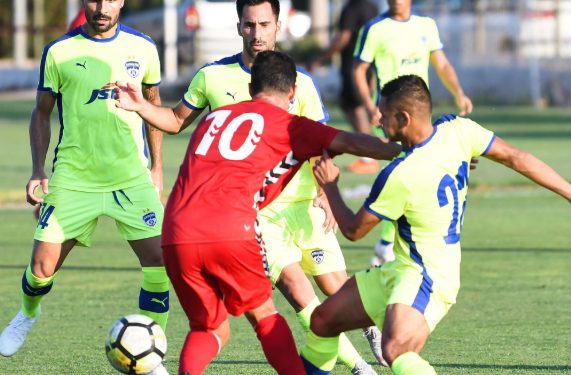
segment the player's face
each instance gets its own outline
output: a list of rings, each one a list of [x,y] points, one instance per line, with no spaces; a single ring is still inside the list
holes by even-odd
[[[411,4],[412,0],[388,0],[388,4],[391,12],[391,14],[395,15],[407,14],[410,12]]]
[[[103,34],[115,28],[119,18],[120,11],[123,6],[125,0],[84,0],[86,20],[89,26],[96,34]]]
[[[238,23],[238,33],[243,39],[243,51],[253,60],[258,53],[262,51],[275,49],[276,37],[277,33],[280,29],[280,23],[276,18],[272,10],[270,2],[265,2],[254,6],[245,5],[243,9],[241,22]]]
[[[380,126],[383,130],[387,138],[392,141],[401,141],[401,136],[400,132],[399,123],[397,119],[397,112],[388,106],[387,107],[386,99],[381,98],[379,109],[381,113]]]

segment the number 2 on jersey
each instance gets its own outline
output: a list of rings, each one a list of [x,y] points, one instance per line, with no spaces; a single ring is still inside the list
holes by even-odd
[[[460,242],[460,235],[466,203],[465,198],[462,204],[462,210],[460,214],[459,209],[459,201],[458,192],[466,187],[468,180],[468,163],[463,161],[455,178],[447,174],[441,180],[438,188],[437,195],[438,201],[441,208],[446,206],[450,203],[447,194],[447,190],[449,190],[453,200],[453,208],[451,221],[448,230],[448,234],[443,238],[447,244],[454,244]]]
[[[218,149],[222,157],[229,160],[242,160],[248,157],[254,150],[260,141],[264,126],[264,119],[260,114],[254,113],[243,113],[230,121],[220,135],[220,139],[218,145]],[[212,123],[204,135],[194,154],[201,155],[206,155],[210,149],[215,139],[219,134],[221,129],[232,111],[228,110],[221,110],[213,112],[206,117],[207,121],[212,119]],[[248,135],[241,146],[234,150],[231,147],[232,140],[236,132],[241,126],[249,121],[252,124]]]

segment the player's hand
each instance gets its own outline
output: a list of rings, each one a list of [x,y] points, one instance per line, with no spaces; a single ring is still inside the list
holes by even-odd
[[[338,227],[338,225],[334,217],[330,206],[326,196],[321,189],[318,197],[314,198],[313,203],[314,207],[318,207],[322,209],[325,213],[325,218],[324,222],[322,226],[324,229],[325,233],[332,231],[336,234]]]
[[[48,179],[44,172],[37,175],[32,175],[28,182],[26,186],[26,201],[33,206],[35,206],[43,202],[43,198],[36,196],[35,193],[36,189],[41,186],[42,191],[44,195],[48,193]]]
[[[479,162],[480,161],[476,158],[472,158],[470,161],[470,170],[474,170],[476,169]]]
[[[113,94],[113,98],[115,99],[115,103],[116,107],[129,111],[139,112],[143,107],[146,100],[145,99],[142,92],[141,87],[128,82],[115,81],[117,82],[106,84],[103,88],[107,89],[112,88],[114,89]]]
[[[376,127],[380,125],[381,115],[379,108],[375,106],[374,108],[369,108],[367,111],[369,115],[370,121],[371,126]]]
[[[471,99],[465,95],[461,95],[455,99],[457,107],[459,108],[459,115],[461,116],[465,116],[471,113],[473,109],[473,105]]]
[[[339,168],[334,164],[332,160],[329,156],[326,150],[323,150],[322,157],[316,161],[313,171],[315,178],[317,182],[322,188],[326,185],[332,183],[336,184],[338,180],[339,176]]]

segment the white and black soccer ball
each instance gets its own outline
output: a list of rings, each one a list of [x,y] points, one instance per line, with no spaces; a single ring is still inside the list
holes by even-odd
[[[137,314],[133,314],[122,317],[113,324],[110,329],[106,341],[105,350],[110,363],[113,367],[122,373],[129,374],[147,374],[155,369],[162,361],[165,355],[167,348],[167,343],[165,334],[161,327],[152,319],[146,316]]]

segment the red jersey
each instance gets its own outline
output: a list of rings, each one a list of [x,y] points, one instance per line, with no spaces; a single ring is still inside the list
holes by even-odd
[[[162,245],[244,240],[250,240],[256,237],[255,226],[257,211],[276,197],[303,161],[322,154],[322,149],[327,149],[339,130],[287,112],[263,100],[257,99],[218,108],[203,118],[191,137],[183,163],[180,168],[178,177],[166,205],[162,236]]]

